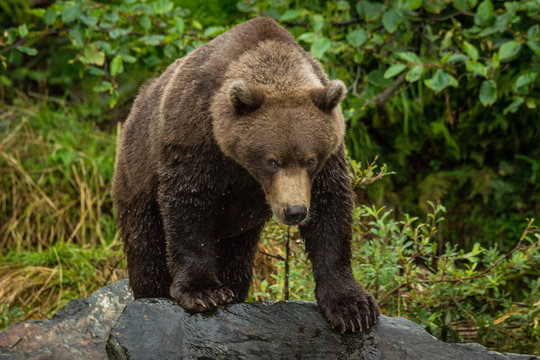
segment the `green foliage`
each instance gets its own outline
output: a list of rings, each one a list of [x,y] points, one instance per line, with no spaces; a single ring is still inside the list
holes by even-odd
[[[430,203],[432,211],[428,213],[425,221],[406,215],[399,221],[393,219],[391,210],[376,207],[362,206],[355,209],[353,245],[353,271],[355,276],[378,300],[383,313],[390,316],[404,316],[425,326],[426,330],[444,341],[475,341],[505,351],[539,353],[540,327],[537,320],[540,315],[538,299],[540,295],[540,229],[533,225],[533,220],[524,225],[524,230],[520,238],[516,239],[512,250],[502,253],[496,246],[484,247],[477,242],[469,252],[454,246],[442,248],[443,244],[439,231],[444,222],[443,214],[446,210],[443,206]],[[290,298],[294,300],[314,300],[314,282],[311,272],[311,268],[298,233],[293,231],[289,281]],[[263,236],[263,244],[267,246],[273,242],[280,246],[277,264],[278,271],[268,278],[260,279],[259,287],[253,290],[251,299],[266,300],[283,299],[285,264],[282,252],[287,232],[285,227],[273,224]]]
[[[0,50],[0,60],[5,68],[13,70],[9,78],[2,74],[2,79],[8,79],[10,84],[14,82],[40,81],[50,86],[62,86],[67,90],[62,96],[73,96],[74,92],[81,91],[85,93],[83,100],[96,102],[100,115],[106,110],[101,103],[102,95],[106,95],[109,107],[114,107],[123,91],[133,95],[135,88],[133,81],[140,83],[146,78],[161,71],[175,59],[180,57],[206,41],[224,31],[224,27],[216,26],[203,32],[200,21],[185,18],[188,10],[176,7],[172,1],[158,0],[142,3],[132,0],[125,0],[104,6],[100,3],[81,1],[58,1],[46,9],[34,9],[30,11],[31,21],[5,30],[3,41],[4,48]],[[24,56],[38,56],[38,52],[47,58],[33,61]]]

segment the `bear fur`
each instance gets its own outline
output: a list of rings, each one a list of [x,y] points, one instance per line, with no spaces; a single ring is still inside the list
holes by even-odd
[[[299,46],[289,32],[269,18],[256,18],[237,26],[171,64],[161,76],[151,80],[141,88],[122,130],[118,148],[112,192],[117,212],[117,222],[125,245],[130,283],[135,298],[162,297],[173,298],[186,309],[197,312],[208,310],[220,304],[245,301],[251,284],[254,258],[261,229],[273,213],[282,223],[298,225],[313,267],[318,306],[332,327],[345,331],[361,331],[375,325],[379,312],[376,302],[355,280],[351,268],[351,231],[353,195],[344,148],[344,123],[339,104],[346,90],[341,80],[329,81],[320,64]]]

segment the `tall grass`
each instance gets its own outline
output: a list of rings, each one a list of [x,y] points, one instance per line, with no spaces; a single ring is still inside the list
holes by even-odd
[[[45,103],[33,104],[22,95],[18,105],[5,107],[0,115],[0,250],[0,327],[4,327],[14,320],[47,317],[71,298],[86,296],[98,287],[124,276],[122,246],[116,235],[109,191],[113,168],[115,143],[113,135],[103,131],[93,124],[80,121],[72,107],[61,101],[57,104]]]

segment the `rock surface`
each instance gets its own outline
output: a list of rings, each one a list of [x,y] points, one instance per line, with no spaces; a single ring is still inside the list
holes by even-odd
[[[364,334],[339,334],[329,329],[314,303],[302,302],[274,302],[238,304],[220,308],[209,314],[190,314],[168,299],[144,299],[132,302],[125,309],[118,322],[113,328],[107,344],[107,352],[111,359],[201,359],[397,359],[501,359],[525,360],[538,358],[529,355],[503,354],[493,352],[478,344],[453,344],[441,342],[414,323],[403,318],[390,318],[383,315],[372,331]]]
[[[427,333],[418,325],[405,319],[381,316],[378,324],[371,332],[363,334],[339,334],[329,329],[314,303],[300,302],[271,302],[238,304],[220,308],[211,313],[191,315],[170,300],[158,299],[133,300],[126,279],[97,290],[87,298],[72,300],[49,321],[30,321],[15,324],[0,334],[0,360],[29,359],[107,359],[107,354],[113,359],[314,359],[500,359],[524,360],[539,359],[534,356],[495,353],[478,344],[450,344],[441,342]]]
[[[0,360],[29,359],[52,359],[56,360],[73,359],[106,359],[105,345],[111,328],[117,320],[127,303],[133,299],[128,286],[128,281],[125,279],[99,289],[86,298],[73,300],[55,314],[51,320],[45,321],[30,321],[14,324],[0,334]]]

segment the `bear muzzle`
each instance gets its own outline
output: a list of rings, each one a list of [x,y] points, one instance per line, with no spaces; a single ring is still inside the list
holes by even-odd
[[[310,203],[311,183],[309,175],[305,169],[294,168],[290,169],[285,168],[279,171],[273,178],[272,185],[266,193],[268,203],[269,203],[276,218],[282,223],[286,225],[298,225],[307,219]]]
[[[293,205],[287,204],[284,210],[283,211],[285,220],[288,225],[297,225],[301,223],[307,216],[307,210],[306,206],[302,205]]]

